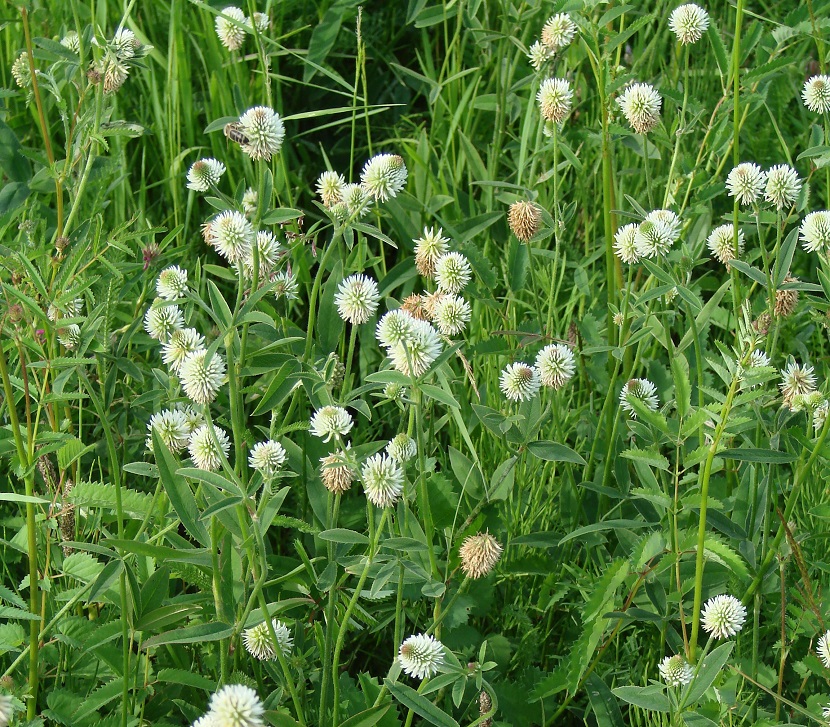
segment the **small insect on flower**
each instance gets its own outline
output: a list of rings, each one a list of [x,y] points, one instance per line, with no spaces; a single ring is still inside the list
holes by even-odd
[[[156,285],[157,294],[161,299],[170,301],[175,300],[183,296],[187,289],[188,272],[179,266],[173,265],[162,271],[157,278]]]
[[[213,158],[205,158],[197,161],[191,166],[187,174],[188,183],[186,188],[196,191],[205,192],[212,186],[216,186],[226,170],[225,164]]]
[[[419,634],[408,637],[400,646],[398,657],[398,662],[401,668],[407,675],[422,680],[434,676],[440,669],[444,662],[443,652],[444,648],[440,641],[428,634]]]
[[[830,109],[830,76],[824,75],[815,75],[805,82],[802,93],[802,97],[805,105],[810,111],[820,114],[826,114]]]
[[[415,264],[418,273],[424,277],[431,278],[434,274],[437,260],[448,251],[449,239],[443,236],[442,228],[424,227],[423,236],[414,240]]]
[[[791,167],[785,164],[772,166],[767,173],[765,192],[765,199],[774,205],[779,210],[788,205],[794,204],[798,197],[802,184],[796,171]]]
[[[690,683],[694,675],[694,671],[691,665],[687,663],[682,655],[676,655],[672,656],[666,656],[659,664],[658,669],[661,676],[668,686],[675,687],[680,687]]]
[[[209,712],[214,715],[216,727],[264,727],[264,707],[255,690],[247,686],[239,684],[232,684],[223,687],[211,697],[209,704]]]
[[[226,458],[230,448],[230,441],[228,435],[222,428],[214,426],[204,425],[194,431],[191,435],[187,446],[190,457],[196,467],[208,471],[217,471],[221,466],[223,454]]]
[[[634,399],[638,400],[652,411],[656,411],[659,404],[655,385],[647,379],[640,378],[629,380],[623,387],[620,394],[620,402],[621,408],[629,414],[632,418],[636,419],[636,411],[630,402]]]
[[[408,337],[391,347],[388,353],[396,370],[409,376],[419,377],[425,373],[440,354],[443,348],[441,339],[438,333],[432,325],[426,321],[419,320],[412,318],[411,327]]]
[[[800,226],[800,236],[804,250],[808,252],[818,252],[825,253],[830,252],[830,212],[822,210],[809,213],[803,220]]]
[[[646,134],[652,130],[659,124],[662,98],[652,85],[644,83],[635,83],[625,89],[622,95],[617,98],[617,102],[621,109],[624,116],[635,132],[641,134]]]
[[[179,372],[182,385],[188,397],[197,404],[208,404],[214,400],[225,379],[226,369],[224,360],[218,352],[214,352],[209,361],[207,359],[208,350],[200,349],[187,356],[182,363]]]
[[[239,128],[247,142],[241,144],[242,151],[253,160],[263,159],[267,162],[280,151],[285,137],[285,128],[283,122],[278,113],[269,107],[257,106],[246,111],[239,119]]]
[[[317,181],[316,190],[324,206],[330,208],[343,201],[343,194],[347,183],[343,175],[334,171],[326,171],[321,174]]]
[[[249,22],[242,10],[234,6],[228,6],[223,9],[220,15],[217,15],[215,22],[215,27],[217,35],[220,41],[228,50],[235,51],[240,49],[244,43],[246,32],[244,27]]]
[[[573,94],[569,81],[561,78],[549,78],[543,81],[537,94],[537,98],[542,116],[546,120],[556,124],[562,123],[571,110]]]
[[[716,639],[727,638],[736,634],[741,631],[746,619],[746,610],[741,601],[730,595],[718,595],[708,600],[701,611],[701,623],[704,630]]]
[[[415,440],[404,433],[399,433],[388,443],[385,449],[389,456],[395,461],[399,463],[404,463],[416,456],[417,452],[417,446]]]
[[[343,320],[355,325],[361,325],[367,322],[378,308],[379,294],[377,283],[373,279],[361,274],[349,276],[338,285],[338,291],[334,299],[340,316]]]
[[[386,454],[379,453],[366,460],[361,469],[361,477],[367,499],[378,508],[392,507],[399,499],[403,491],[404,474],[398,463]]]
[[[277,659],[277,652],[272,638],[268,629],[266,621],[243,631],[243,642],[247,651],[255,658],[262,661],[271,661]],[[277,646],[284,656],[289,655],[293,647],[293,640],[287,626],[277,619],[272,619],[272,625],[276,639]]]
[[[534,365],[539,372],[541,384],[554,389],[560,389],[575,375],[576,364],[574,355],[570,348],[563,344],[550,344],[541,350],[538,354]]]
[[[677,37],[680,43],[685,45],[695,43],[700,39],[709,26],[709,17],[707,12],[698,5],[690,3],[677,7],[671,14],[669,21],[669,28]]]
[[[243,132],[241,124],[238,122],[228,122],[223,128],[223,132],[225,137],[241,146],[249,144],[249,139]]]
[[[339,494],[349,490],[356,476],[351,460],[349,459],[345,450],[340,451],[329,455],[320,459],[320,472],[322,481],[327,490],[335,494]]]
[[[175,305],[164,305],[161,299],[157,298],[150,307],[145,314],[144,325],[146,332],[153,338],[162,342],[168,341],[174,332],[184,327],[184,320],[180,309]]]
[[[314,436],[321,438],[324,442],[328,442],[334,437],[343,437],[349,433],[353,426],[353,420],[350,414],[344,408],[335,406],[325,406],[315,412],[310,421],[310,430]]]
[[[500,387],[505,396],[512,401],[527,401],[534,397],[539,391],[541,384],[539,372],[535,367],[523,362],[516,362],[507,365],[502,371],[500,377]]]
[[[457,294],[468,284],[472,276],[471,266],[465,256],[457,252],[449,252],[442,255],[436,260],[434,273],[436,284],[441,292],[451,294]]]
[[[405,188],[408,176],[408,172],[402,156],[387,154],[379,154],[367,161],[361,173],[361,185],[366,193],[376,201],[384,202],[394,197]]]
[[[730,223],[716,227],[710,234],[707,239],[707,245],[713,256],[719,261],[728,267],[730,261],[740,258],[743,254],[745,241],[743,231],[739,229],[737,251],[734,242],[734,225]]]
[[[282,445],[278,442],[273,440],[268,440],[258,443],[252,448],[249,457],[249,466],[260,473],[264,479],[268,479],[272,478],[279,472],[287,457],[286,452]]]
[[[635,242],[639,226],[637,223],[631,223],[619,228],[615,234],[614,249],[615,255],[623,262],[629,264],[635,263],[639,261],[639,256],[637,252]]]
[[[471,308],[468,302],[461,297],[447,294],[442,296],[434,307],[432,318],[439,331],[444,335],[449,336],[457,335],[464,331],[471,317]]]
[[[168,341],[162,345],[162,361],[169,366],[173,373],[179,373],[182,365],[189,355],[204,348],[205,339],[195,328],[185,328],[174,332]]]
[[[541,42],[550,52],[555,53],[567,46],[571,43],[576,33],[577,27],[568,14],[564,13],[560,13],[549,18],[543,27],[541,34]]]
[[[508,213],[508,222],[510,229],[519,241],[524,242],[528,242],[540,229],[542,218],[542,212],[538,205],[531,201],[521,200],[511,204]]]
[[[745,162],[733,168],[727,176],[726,185],[729,195],[736,198],[739,204],[746,206],[754,204],[764,191],[766,183],[766,173],[756,163]]]
[[[502,554],[503,548],[495,538],[488,532],[472,535],[465,539],[459,550],[462,570],[469,578],[476,579],[486,576],[494,569]]]
[[[152,415],[147,425],[148,433],[146,444],[148,450],[153,451],[153,442],[152,433],[154,429],[164,444],[173,452],[179,452],[187,447],[191,433],[185,413],[179,410],[172,410],[168,409]]]
[[[800,365],[792,360],[781,372],[781,382],[779,385],[782,395],[784,405],[791,409],[795,398],[800,395],[804,395],[812,393],[816,387],[816,378],[813,367],[808,365]]]

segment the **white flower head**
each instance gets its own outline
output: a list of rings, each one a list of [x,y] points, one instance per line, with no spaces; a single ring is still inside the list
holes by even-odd
[[[80,39],[78,33],[73,30],[69,30],[60,42],[62,46],[70,50],[75,53],[80,53]]]
[[[696,43],[707,29],[709,25],[709,17],[707,12],[697,4],[689,3],[677,7],[671,14],[669,22],[669,28],[677,37],[682,45]]]
[[[415,457],[417,453],[417,446],[414,439],[404,433],[400,433],[390,440],[385,449],[389,456],[395,461],[399,463],[403,463]]]
[[[532,67],[537,71],[541,70],[545,63],[553,58],[555,54],[546,46],[539,41],[535,41],[529,48],[527,56]]]
[[[213,426],[211,431],[211,426],[206,424],[201,426],[191,434],[187,447],[191,459],[197,468],[209,471],[217,471],[221,466],[223,453],[226,458],[230,448],[230,442],[227,433],[219,427]]]
[[[180,309],[175,305],[163,305],[160,299],[156,299],[145,314],[144,323],[145,330],[152,338],[164,342],[170,339],[174,332],[184,327],[184,320]]]
[[[210,242],[220,254],[233,264],[241,262],[248,255],[255,241],[255,233],[251,224],[243,214],[234,210],[226,210],[213,219],[210,225],[209,236]]]
[[[167,268],[160,273],[156,282],[156,288],[158,296],[164,300],[175,300],[183,296],[187,289],[188,274],[186,270],[175,265]]]
[[[146,444],[148,450],[153,451],[153,444],[152,431],[155,430],[164,444],[173,452],[179,452],[187,447],[191,432],[184,411],[168,409],[152,415],[147,425],[148,433]]]
[[[403,491],[404,474],[398,463],[386,454],[379,453],[366,460],[361,469],[361,477],[367,499],[379,508],[390,507],[397,502]]]
[[[326,171],[321,174],[317,181],[316,190],[324,206],[330,208],[343,201],[343,193],[346,186],[346,181],[343,175],[334,171]]]
[[[71,324],[58,330],[58,342],[68,350],[76,350],[80,342],[81,334],[80,326],[76,324]]]
[[[108,53],[104,65],[104,76],[103,87],[105,95],[110,95],[114,94],[119,90],[126,80],[129,74],[129,68],[119,59],[114,55]]]
[[[486,576],[494,569],[502,554],[503,548],[499,542],[488,532],[470,536],[466,538],[459,550],[462,570],[467,577],[476,579]]]
[[[2,694],[0,697],[0,727],[7,727],[12,719],[14,711],[14,706],[12,697],[8,695]]]
[[[248,187],[242,197],[241,204],[244,214],[250,219],[255,215],[258,205],[258,191],[251,187]]]
[[[437,331],[429,322],[412,318],[411,329],[408,337],[390,348],[389,355],[395,368],[406,375],[418,377],[425,373],[440,354],[443,348],[441,339]]]
[[[443,645],[431,635],[419,634],[408,637],[400,646],[398,657],[398,661],[401,668],[407,675],[421,680],[433,677],[444,663]]]
[[[537,94],[537,99],[543,119],[555,123],[562,123],[571,110],[573,94],[569,81],[561,78],[549,78],[543,81]]]
[[[129,28],[119,28],[110,42],[113,51],[120,60],[125,61],[132,59],[135,55],[136,51],[141,45],[134,33]]]
[[[277,272],[274,278],[274,293],[276,298],[284,297],[288,300],[296,300],[299,296],[299,285],[295,276],[288,270]]]
[[[277,653],[274,642],[268,630],[267,622],[263,622],[243,631],[243,642],[246,649],[254,658],[263,661],[271,661],[277,659]],[[288,656],[293,648],[293,640],[287,626],[277,619],[273,619],[272,624],[278,648],[284,656]]]
[[[278,154],[285,139],[285,125],[277,112],[266,106],[254,106],[239,117],[239,129],[247,139],[246,143],[242,144],[242,151],[254,160],[262,159],[270,163],[272,155]]]
[[[726,185],[729,195],[736,198],[739,204],[744,206],[754,204],[763,193],[766,183],[766,173],[755,163],[746,162],[740,164],[732,169],[727,177]]]
[[[268,440],[258,443],[252,448],[249,457],[249,466],[260,473],[265,480],[274,477],[280,470],[286,459],[286,452],[282,445],[278,442],[273,440]]]
[[[796,397],[810,394],[816,390],[816,378],[813,367],[808,365],[800,365],[792,360],[781,372],[781,382],[779,385],[782,395],[784,405],[792,409]]]
[[[505,396],[512,401],[526,401],[534,397],[539,391],[541,384],[539,372],[535,367],[523,362],[516,362],[507,365],[502,371],[500,377],[500,387]]]
[[[734,242],[734,226],[731,222],[714,228],[707,239],[707,245],[713,256],[727,267],[730,261],[740,257],[743,254],[745,242],[743,231],[739,229],[737,251]]]
[[[257,231],[255,239],[255,248],[258,254],[259,274],[260,281],[269,276],[276,266],[282,249],[277,237],[271,231]],[[243,271],[247,279],[253,279],[254,271],[253,247],[247,251],[242,260]]]
[[[636,133],[645,134],[649,132],[657,126],[660,120],[660,115],[662,99],[654,87],[645,83],[635,83],[625,89],[622,95],[617,98],[617,102],[621,109],[626,119]]]
[[[372,202],[372,197],[362,185],[354,183],[346,184],[343,188],[343,202],[339,203],[332,207],[332,211],[336,218],[342,220],[349,218],[359,218],[365,215],[370,209]]]
[[[815,433],[818,434],[823,428],[830,412],[830,401],[825,399],[813,410],[813,425]]]
[[[630,379],[623,387],[620,394],[620,404],[622,409],[628,413],[632,418],[636,418],[636,413],[631,403],[631,399],[636,399],[642,402],[646,407],[652,411],[656,411],[659,404],[655,385],[647,379]]]
[[[471,317],[471,308],[468,302],[461,297],[447,294],[441,297],[434,307],[433,316],[433,321],[442,334],[448,336],[457,335],[464,331]]]
[[[259,33],[264,33],[269,29],[270,25],[270,20],[267,14],[260,12],[254,12],[252,17],[253,23]]]
[[[310,421],[310,429],[313,435],[323,439],[324,442],[328,442],[334,437],[345,437],[353,427],[353,420],[348,411],[341,407],[335,406],[324,406],[313,415]]]
[[[361,185],[367,194],[377,201],[384,202],[394,197],[403,190],[406,184],[408,173],[403,159],[400,155],[384,154],[379,154],[367,161],[361,173]]]
[[[647,217],[643,222],[638,225],[634,238],[634,246],[637,256],[641,258],[649,258],[666,256],[677,238],[676,231],[671,224],[660,219]]]
[[[471,267],[466,257],[459,252],[451,252],[441,255],[435,262],[435,280],[440,291],[444,293],[457,294],[468,284],[472,276]]]
[[[716,639],[727,638],[736,634],[741,631],[746,619],[746,610],[740,600],[730,595],[718,595],[708,600],[701,611],[701,623],[704,630]]]
[[[189,433],[192,434],[197,429],[205,423],[203,415],[188,405],[176,404],[176,410],[181,412],[184,416]]]
[[[221,42],[227,49],[232,51],[239,50],[244,43],[246,32],[243,26],[247,25],[248,21],[242,10],[234,6],[228,6],[223,9],[220,15],[217,15],[215,22],[215,27],[217,35]]]
[[[372,279],[362,274],[357,274],[348,277],[341,282],[334,300],[337,306],[339,314],[342,319],[355,325],[365,324],[377,310],[379,298],[378,284]]]
[[[225,380],[226,368],[224,360],[218,352],[214,352],[209,361],[207,359],[208,350],[200,349],[186,356],[179,369],[179,376],[186,394],[194,402],[200,404],[208,404],[213,401]]]
[[[12,64],[11,73],[18,87],[22,88],[26,88],[31,85],[31,70],[28,59],[28,55],[25,51],[20,53]]]
[[[681,687],[691,682],[694,674],[694,668],[686,661],[682,655],[675,655],[673,656],[666,656],[660,663],[658,667],[659,673],[668,686],[675,687]]]
[[[635,241],[639,226],[637,223],[630,223],[618,229],[615,234],[614,251],[617,257],[623,262],[629,264],[639,262],[639,256],[636,249]]]
[[[830,110],[830,76],[824,75],[815,75],[806,81],[803,88],[802,96],[805,106],[814,113],[825,114]]]
[[[174,332],[168,341],[162,345],[162,361],[169,366],[173,373],[179,373],[182,365],[188,356],[204,348],[205,339],[195,328],[185,328]]]
[[[830,212],[822,210],[809,213],[803,220],[800,226],[800,236],[804,250],[808,252],[826,252],[830,251]]]
[[[415,264],[419,274],[430,279],[434,274],[437,260],[448,251],[449,239],[443,236],[442,228],[424,227],[422,238],[414,239]]]
[[[767,173],[765,192],[765,199],[774,205],[779,210],[794,203],[798,197],[802,184],[796,171],[788,165],[780,164],[772,167]]]
[[[376,337],[381,345],[389,349],[406,342],[413,336],[415,319],[405,310],[399,308],[388,312],[382,316],[376,327]]]
[[[226,170],[225,165],[214,158],[204,158],[196,161],[190,168],[187,174],[188,183],[186,188],[196,191],[204,192],[209,190],[210,186],[216,186]]]
[[[550,344],[542,349],[538,354],[534,365],[539,372],[540,381],[542,385],[556,389],[562,388],[575,374],[576,364],[574,355],[570,348],[563,344]]]
[[[547,49],[553,53],[557,52],[571,43],[575,35],[577,28],[567,13],[560,13],[549,18],[543,27],[541,34],[541,42]]]
[[[210,711],[214,716],[219,727],[264,727],[264,706],[254,689],[244,685],[235,684],[224,686],[212,696],[209,705]]]

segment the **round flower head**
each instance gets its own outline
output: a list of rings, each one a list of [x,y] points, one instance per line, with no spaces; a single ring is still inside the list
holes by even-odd
[[[503,549],[496,539],[487,532],[474,535],[466,538],[459,550],[459,555],[462,569],[466,576],[475,579],[488,575],[494,568],[501,556]]]
[[[800,236],[803,248],[808,252],[826,252],[830,251],[830,212],[826,211],[818,211],[810,213],[805,217],[800,226]]]
[[[288,300],[296,300],[299,296],[299,285],[294,275],[289,270],[277,272],[273,280],[274,286],[273,290],[276,298],[284,297]]]
[[[748,368],[759,368],[771,366],[771,362],[766,353],[760,350],[756,350],[752,352],[748,361]]]
[[[387,455],[379,453],[366,460],[361,469],[361,477],[367,499],[377,507],[382,508],[393,506],[398,500],[403,490],[404,474],[397,462]]]
[[[647,379],[630,379],[623,387],[620,394],[620,404],[622,409],[631,415],[632,418],[636,418],[636,413],[631,403],[631,399],[636,399],[642,402],[646,407],[652,411],[656,411],[659,403],[655,385]]]
[[[414,320],[410,314],[402,309],[395,309],[384,314],[381,318],[376,327],[376,337],[381,345],[389,349],[408,341],[413,334],[414,330],[413,324]]]
[[[779,210],[786,206],[793,204],[796,200],[802,187],[802,183],[794,169],[786,164],[781,164],[772,167],[767,173],[765,192],[765,199],[774,205]]]
[[[173,373],[179,373],[182,365],[189,355],[203,349],[205,341],[204,337],[194,328],[188,328],[175,331],[167,342],[162,345],[162,361],[169,366]]]
[[[183,415],[190,434],[191,434],[197,429],[205,423],[204,418],[201,413],[198,412],[188,405],[177,404],[176,410],[181,412]]]
[[[825,399],[813,410],[813,425],[815,433],[818,434],[823,428],[830,412],[830,401]]]
[[[244,214],[249,218],[253,217],[257,211],[258,203],[258,193],[255,189],[248,187],[242,197],[241,204]]]
[[[80,326],[76,324],[71,324],[58,330],[58,342],[68,350],[76,350],[80,342],[81,334]]]
[[[784,318],[788,317],[794,313],[797,307],[799,298],[799,292],[795,289],[782,289],[777,290],[775,294],[775,301],[774,312],[776,316]],[[786,275],[783,281],[784,284],[798,282],[798,279],[790,275]]]
[[[194,431],[191,435],[187,446],[190,457],[197,468],[209,471],[217,471],[221,466],[223,453],[226,458],[230,448],[230,443],[227,433],[221,428],[214,426],[212,434],[210,425],[203,425]]]
[[[31,69],[29,65],[27,52],[23,51],[14,61],[11,68],[11,73],[17,85],[21,88],[26,88],[31,85]]]
[[[558,390],[574,376],[576,367],[574,354],[569,347],[563,344],[550,344],[541,350],[538,354],[534,365],[539,372],[541,384]]]
[[[211,697],[209,707],[215,718],[218,727],[264,727],[264,707],[255,690],[247,686],[238,684],[232,684],[223,687]]]
[[[256,233],[255,242],[258,255],[259,273],[259,280],[261,281],[268,276],[273,271],[277,264],[281,248],[280,244],[274,234],[269,231],[260,231]],[[252,279],[254,274],[254,267],[253,248],[247,251],[242,260],[243,272],[248,279]]]
[[[419,679],[428,679],[437,673],[444,662],[443,645],[431,635],[419,634],[408,637],[400,646],[398,657],[398,661],[401,668],[407,675]]]
[[[242,144],[242,150],[253,160],[263,159],[268,161],[280,151],[285,135],[285,130],[283,122],[278,113],[269,107],[257,106],[246,111],[239,119],[240,130],[247,139],[246,143]]]
[[[500,387],[505,396],[512,401],[525,401],[534,397],[538,392],[541,385],[539,371],[534,367],[522,362],[516,362],[507,365],[502,371],[500,377]]]
[[[414,240],[415,262],[416,268],[419,274],[430,279],[434,273],[437,260],[448,251],[449,239],[444,237],[442,228],[425,227],[421,238]]]
[[[345,451],[341,450],[320,459],[320,472],[322,481],[327,490],[335,494],[340,494],[350,489],[351,485],[355,478],[355,473],[351,463],[348,459]]]
[[[793,401],[797,396],[809,394],[815,391],[816,383],[816,378],[813,367],[808,365],[801,366],[792,360],[781,372],[781,382],[779,385],[785,406],[792,408]]]
[[[234,210],[226,210],[218,215],[211,223],[210,230],[210,242],[221,255],[231,263],[238,263],[248,255],[255,241],[255,233],[251,224],[243,214]]]
[[[129,60],[133,58],[137,49],[141,45],[133,32],[126,28],[121,28],[115,34],[110,43],[113,51],[120,60],[125,61]]]
[[[165,300],[175,300],[183,296],[187,289],[188,272],[176,265],[164,269],[159,275],[156,282],[156,288],[158,296]]]
[[[820,406],[824,400],[822,394],[818,391],[814,390],[804,394],[799,394],[794,397],[790,405],[790,410],[794,412],[806,411],[811,415]]]
[[[668,686],[675,687],[681,687],[691,682],[694,674],[694,670],[691,665],[686,662],[682,655],[676,655],[672,656],[666,656],[660,663],[658,669],[661,676]]]
[[[191,432],[184,412],[177,410],[166,410],[152,415],[147,425],[148,433],[146,444],[148,450],[153,451],[153,444],[152,431],[155,430],[164,444],[173,452],[179,452],[187,447]]]
[[[426,310],[425,304],[426,298],[431,296],[416,294],[411,294],[405,298],[400,308],[413,318],[421,320],[429,321],[430,317]],[[437,295],[443,295],[439,293]]]
[[[383,396],[391,401],[399,401],[403,399],[406,394],[406,388],[397,382],[389,382],[384,387]]]
[[[393,438],[387,445],[385,449],[391,459],[399,463],[403,463],[415,457],[417,453],[417,446],[414,440],[405,433],[400,433]]]
[[[736,198],[740,205],[750,205],[756,202],[763,192],[766,184],[766,173],[756,164],[747,162],[738,165],[731,170],[727,177],[726,185],[729,195]]]
[[[273,477],[278,473],[286,459],[286,453],[284,448],[279,442],[272,440],[265,440],[267,441],[257,443],[251,450],[249,457],[249,466],[260,473],[265,480]]]
[[[557,124],[563,122],[571,110],[573,95],[569,80],[557,78],[549,78],[543,81],[537,94],[537,98],[542,116],[546,120]]]
[[[366,214],[371,205],[372,198],[366,190],[359,184],[346,184],[343,188],[343,202],[335,205],[332,210],[338,219],[359,218]]]
[[[435,266],[435,279],[440,292],[455,294],[461,291],[469,282],[471,278],[471,267],[466,257],[459,252],[450,252],[438,257]]]
[[[185,392],[192,401],[199,404],[207,404],[213,401],[218,391],[224,382],[226,370],[224,359],[218,352],[213,353],[209,361],[207,361],[207,350],[200,349],[187,356],[182,363],[178,373]]]
[[[541,209],[533,202],[523,200],[515,202],[510,206],[508,214],[508,222],[510,229],[520,242],[528,242],[540,229],[542,217]]]
[[[578,28],[566,13],[560,13],[549,18],[543,27],[541,34],[541,41],[544,46],[552,52],[557,52],[571,43]]]
[[[104,68],[104,93],[109,96],[117,92],[124,84],[130,74],[130,69],[125,66],[116,56],[111,56],[106,60]]]
[[[175,305],[162,305],[160,299],[157,299],[146,312],[144,320],[144,326],[146,331],[152,338],[165,342],[171,337],[174,332],[183,328],[184,324],[184,320],[180,309]]]
[[[271,661],[277,658],[275,646],[268,629],[266,621],[243,631],[243,642],[246,649],[254,658],[263,661]],[[277,645],[284,656],[289,655],[293,646],[293,641],[287,626],[277,619],[272,619],[272,625],[276,638]]]
[[[418,377],[425,373],[442,352],[442,343],[438,332],[426,321],[412,319],[410,333],[408,337],[390,348],[389,355],[395,368],[406,375]]]
[[[452,295],[443,295],[434,307],[433,320],[439,331],[444,335],[450,336],[459,334],[464,330],[471,317],[471,308],[468,302],[460,297]]]
[[[715,258],[728,267],[730,261],[740,257],[743,254],[745,241],[743,231],[738,229],[738,244],[736,252],[734,241],[734,225],[730,223],[719,226],[712,231],[707,239],[707,245],[713,256]]]
[[[320,175],[317,181],[316,191],[325,207],[330,208],[343,201],[343,192],[346,185],[346,181],[342,174],[332,171],[326,171]]]
[[[701,611],[701,623],[704,630],[716,639],[728,638],[740,632],[746,619],[746,610],[741,601],[730,595],[720,595],[708,600]]]
[[[243,44],[245,39],[245,31],[244,27],[248,22],[246,17],[242,10],[237,7],[231,6],[225,8],[221,11],[221,15],[217,15],[215,22],[216,33],[220,41],[227,49],[232,51],[239,50]]]
[[[658,218],[651,218],[647,217],[637,228],[634,238],[634,246],[637,256],[644,258],[652,258],[656,256],[665,256],[677,239],[677,231],[671,224]]]
[[[637,262],[640,259],[636,249],[635,241],[639,226],[637,223],[631,223],[619,228],[615,234],[614,251],[617,257],[623,262],[629,264]]]
[[[666,227],[672,244],[680,237],[681,221],[677,214],[670,210],[666,209],[658,209],[650,212],[645,218],[647,221],[663,223]]]
[[[333,437],[338,436],[343,437],[353,428],[353,420],[351,416],[344,408],[335,406],[324,406],[313,415],[310,421],[310,429],[313,435],[323,439],[324,442],[329,442]]]
[[[815,75],[805,82],[802,93],[802,97],[805,105],[811,112],[822,114],[826,114],[830,109],[830,76],[824,75]]]
[[[628,122],[636,133],[645,134],[651,131],[659,123],[662,100],[655,88],[649,84],[643,83],[635,83],[627,88],[617,100],[623,114]]]
[[[264,13],[260,12],[254,12],[252,18],[254,25],[259,33],[264,33],[269,29],[270,25],[270,21],[268,15]]]
[[[698,5],[690,3],[678,7],[670,14],[669,27],[683,45],[695,43],[700,39],[709,26],[709,17],[706,11]]]
[[[197,161],[191,166],[187,174],[188,183],[187,188],[196,191],[205,192],[212,186],[216,186],[226,169],[223,163],[213,158],[205,158]]]
[[[0,727],[7,727],[13,716],[14,710],[12,698],[8,695],[0,695]]]
[[[376,282],[363,274],[357,274],[348,277],[340,283],[335,299],[339,314],[342,319],[356,325],[365,324],[378,308],[379,294]]]
[[[75,53],[80,53],[80,41],[78,33],[73,30],[69,30],[66,34],[60,41],[61,45]]]
[[[541,70],[545,63],[553,58],[555,54],[547,47],[539,41],[535,41],[529,48],[527,56],[532,67],[537,71]]]
[[[408,174],[403,158],[399,155],[379,154],[366,162],[361,174],[361,185],[367,194],[375,200],[383,202],[395,196],[404,189]]]
[[[194,722],[192,723],[191,727],[218,727],[218,724],[214,714],[212,712],[208,712],[200,717]]]

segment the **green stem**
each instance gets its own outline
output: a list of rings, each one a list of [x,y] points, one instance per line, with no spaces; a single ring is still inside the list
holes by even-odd
[[[309,300],[308,323],[304,353],[304,361],[308,362],[310,358],[313,339],[314,326],[316,319],[316,304],[325,271],[326,265],[332,252],[337,248],[337,241],[339,237],[339,233],[335,232],[328,246],[322,256],[318,270],[313,283]]]

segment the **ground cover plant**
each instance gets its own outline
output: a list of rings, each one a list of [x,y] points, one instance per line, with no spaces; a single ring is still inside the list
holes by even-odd
[[[0,193],[0,724],[393,727],[397,725],[769,725],[830,723],[828,328],[830,324],[830,79],[827,73],[830,2],[662,2],[426,0],[360,6],[355,0],[264,2],[13,2],[1,11]]]

